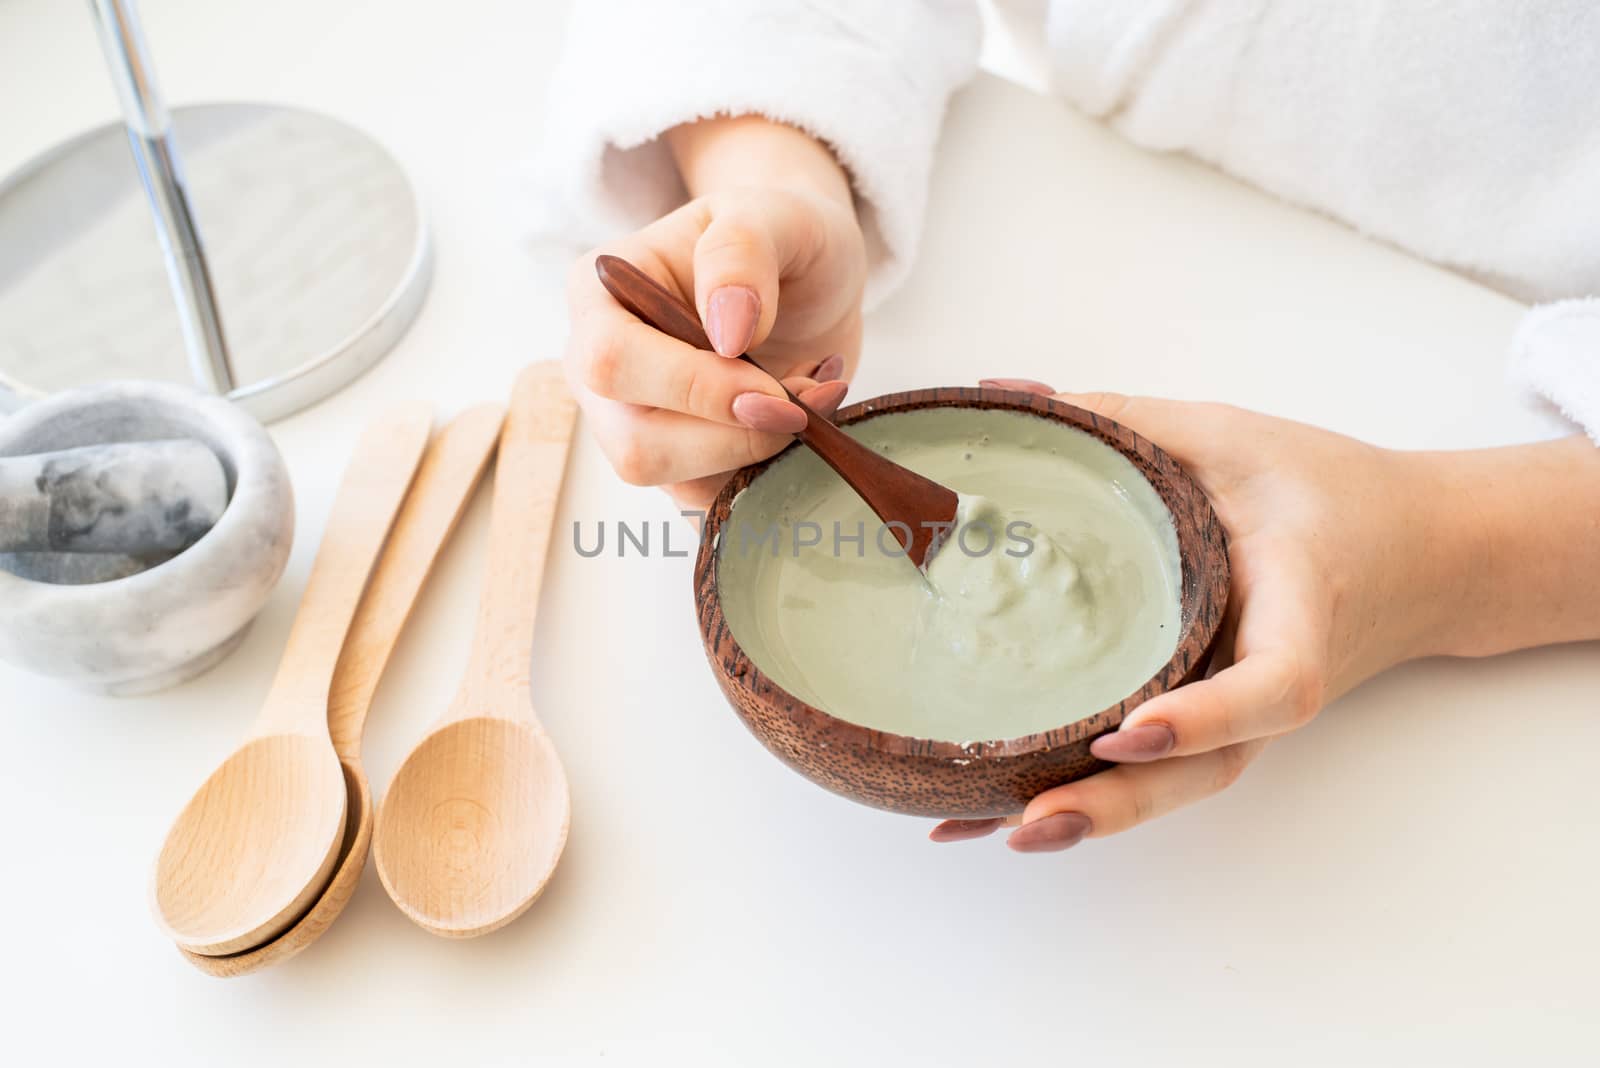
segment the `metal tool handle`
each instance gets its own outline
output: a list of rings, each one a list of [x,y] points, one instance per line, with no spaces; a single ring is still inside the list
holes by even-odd
[[[192,371],[200,384],[221,395],[230,392],[237,383],[229,358],[210,275],[185,188],[181,165],[170,136],[170,117],[161,98],[133,0],[90,0],[101,42],[122,107],[136,169],[154,217]]]

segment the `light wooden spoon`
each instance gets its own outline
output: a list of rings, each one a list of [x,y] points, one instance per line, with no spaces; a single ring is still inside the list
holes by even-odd
[[[504,411],[500,405],[482,405],[462,413],[443,429],[430,444],[364,594],[336,668],[328,710],[329,729],[343,772],[347,795],[346,829],[336,865],[325,891],[291,927],[267,943],[226,957],[205,956],[179,949],[200,970],[221,978],[251,973],[293,957],[322,935],[342,912],[358,884],[368,857],[374,820],[370,787],[361,761],[361,743],[367,713],[387,663],[429,571],[483,474],[500,432]]]
[[[159,925],[181,947],[203,955],[229,954],[261,944],[282,932],[322,892],[337,858],[346,820],[345,780],[329,736],[327,714],[331,683],[339,653],[366,582],[426,444],[431,421],[429,405],[420,402],[397,408],[364,431],[344,476],[281,661],[264,706],[245,743],[210,776],[177,817],[157,858],[152,896]]]
[[[556,867],[567,837],[571,807],[565,771],[552,743],[534,715],[530,697],[530,662],[539,589],[576,412],[557,363],[543,362],[525,369],[517,380],[501,441],[494,484],[486,578],[469,666],[454,700],[433,731],[408,755],[381,804],[374,840],[375,861],[384,887],[401,910],[418,925],[440,936],[466,938],[494,931],[517,917],[536,899]]]

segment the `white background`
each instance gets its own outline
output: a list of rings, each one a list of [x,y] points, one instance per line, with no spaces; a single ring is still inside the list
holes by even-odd
[[[922,840],[928,823],[859,808],[809,785],[770,758],[729,712],[704,665],[692,613],[689,560],[581,559],[569,548],[573,521],[670,519],[664,499],[620,485],[586,439],[576,448],[541,610],[533,696],[569,767],[576,814],[561,871],[535,909],[507,930],[468,944],[433,939],[393,909],[371,869],[342,920],[308,952],[276,970],[225,983],[199,974],[165,944],[146,911],[150,864],[170,819],[205,774],[238,742],[264,694],[323,525],[340,465],[363,421],[394,397],[431,396],[445,414],[504,393],[518,365],[561,352],[560,272],[518,245],[513,168],[533,147],[564,4],[146,0],[148,32],[172,101],[249,98],[313,106],[357,123],[387,143],[411,172],[433,217],[438,274],[421,319],[394,355],[344,393],[272,429],[296,477],[299,535],[287,575],[240,651],[205,677],[152,699],[93,699],[0,666],[1,1059],[14,1063],[525,1063],[1080,1063],[1596,1063],[1596,915],[1600,652],[1592,643],[1474,662],[1416,663],[1373,681],[1270,750],[1227,795],[1127,835],[1051,856],[1011,856],[997,840],[937,847]],[[957,98],[942,147],[923,256],[907,287],[868,321],[867,360],[852,396],[1010,374],[1071,386],[1226,399],[1404,447],[1470,446],[1524,439],[1539,431],[1502,383],[1503,349],[1522,309],[1511,301],[1185,162],[1143,154],[1056,104],[988,79]],[[115,112],[84,4],[0,0],[0,170]],[[448,700],[464,663],[488,517],[480,498],[425,593],[369,720],[366,765],[380,794],[404,753]]]

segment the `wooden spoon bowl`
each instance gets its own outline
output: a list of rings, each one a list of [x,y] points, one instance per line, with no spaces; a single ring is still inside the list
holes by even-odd
[[[253,946],[281,931],[319,895],[335,865],[346,815],[345,787],[340,765],[327,740],[293,733],[261,737],[244,745],[215,770],[182,810],[157,860],[157,913],[171,934],[183,933],[184,945],[204,948],[210,954],[226,954]],[[198,877],[199,871],[229,873],[226,880]]]
[[[442,725],[417,746],[395,777],[380,817],[380,837],[393,846],[380,854],[380,873],[394,901],[416,924],[444,937],[461,937],[487,933],[517,918],[538,896],[565,847],[569,818],[568,786],[562,764],[547,734],[537,724],[495,716],[477,716]]]
[[[367,777],[359,766],[340,762],[347,798],[347,815],[344,835],[325,889],[289,929],[264,944],[226,955],[210,956],[195,953],[180,946],[179,951],[192,965],[215,977],[228,978],[251,973],[291,958],[319,938],[342,912],[353,895],[370,849],[373,802]]]
[[[695,599],[704,649],[722,691],[746,725],[770,751],[813,782],[858,802],[906,814],[943,818],[987,818],[1018,813],[1037,793],[1109,767],[1088,751],[1093,739],[1118,727],[1128,713],[1148,699],[1204,676],[1226,608],[1230,578],[1227,535],[1201,488],[1165,451],[1125,426],[1071,405],[1032,394],[991,389],[945,388],[890,394],[842,409],[836,421],[840,427],[892,413],[934,407],[1005,409],[1041,416],[1087,432],[1126,456],[1158,492],[1174,520],[1181,558],[1180,635],[1173,657],[1143,687],[1115,705],[1052,730],[1010,739],[962,743],[916,738],[867,728],[838,718],[793,696],[767,677],[745,653],[726,624],[720,602],[717,547],[736,496],[764,473],[778,457],[739,470],[723,489],[709,510],[695,567]]]

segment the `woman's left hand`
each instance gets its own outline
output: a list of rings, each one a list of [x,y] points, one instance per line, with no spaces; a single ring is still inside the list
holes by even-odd
[[[1092,753],[1119,766],[1035,796],[1019,818],[943,822],[930,835],[937,842],[984,836],[1007,822],[1016,826],[1007,843],[1023,853],[1066,849],[1084,839],[1117,833],[1229,787],[1272,738],[1306,725],[1326,703],[1391,664],[1421,654],[1442,598],[1428,595],[1447,581],[1450,553],[1424,509],[1439,494],[1422,490],[1426,471],[1407,454],[1385,450],[1327,431],[1227,406],[1105,394],[1055,396],[1128,426],[1163,447],[1202,485],[1229,534],[1232,587],[1215,659],[1223,668],[1210,677],[1156,697],[1134,710],[1116,731],[1094,740]],[[990,380],[986,384],[1045,393],[1049,387],[1018,380]]]

